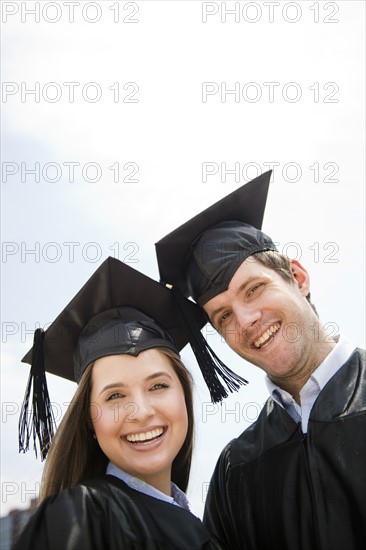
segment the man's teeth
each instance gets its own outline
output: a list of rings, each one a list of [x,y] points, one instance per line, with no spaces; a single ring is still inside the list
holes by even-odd
[[[280,324],[276,324],[272,326],[259,338],[259,339],[254,342],[254,347],[258,348],[262,347],[271,337],[271,336],[279,330],[280,326]]]
[[[158,428],[153,430],[145,432],[127,435],[126,438],[129,442],[143,442],[151,440],[163,434],[164,430],[163,428]]]

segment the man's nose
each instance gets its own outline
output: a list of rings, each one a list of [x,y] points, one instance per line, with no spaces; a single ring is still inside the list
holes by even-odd
[[[242,304],[239,303],[234,310],[234,315],[236,324],[240,327],[241,331],[249,329],[256,325],[260,320],[262,315],[260,309],[257,307],[252,305]]]
[[[233,309],[233,317],[234,323],[227,327],[223,335],[226,340],[230,340],[234,339],[236,343],[242,342],[248,335],[250,336],[255,331],[257,326],[259,327],[259,322],[262,316],[261,312],[258,308],[250,307],[241,304],[234,308]]]

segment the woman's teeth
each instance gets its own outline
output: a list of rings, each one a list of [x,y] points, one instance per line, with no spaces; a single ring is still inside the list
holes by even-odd
[[[145,432],[138,433],[132,434],[128,434],[126,437],[127,441],[131,442],[132,443],[144,443],[149,442],[154,439],[161,436],[163,434],[164,430],[163,428],[156,428],[156,429]]]

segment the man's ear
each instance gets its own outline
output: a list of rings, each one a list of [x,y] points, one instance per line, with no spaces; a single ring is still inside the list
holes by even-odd
[[[300,290],[301,294],[305,297],[309,294],[310,290],[310,278],[308,273],[304,267],[296,260],[291,260],[290,265],[291,270],[294,278]]]

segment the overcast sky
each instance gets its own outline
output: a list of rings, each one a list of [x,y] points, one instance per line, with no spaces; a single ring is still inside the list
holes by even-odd
[[[364,151],[365,3],[358,1],[318,2],[217,2],[148,0],[135,2],[2,2],[2,323],[1,514],[15,507],[24,507],[37,490],[43,466],[32,454],[18,455],[17,424],[29,370],[20,360],[32,344],[33,330],[52,321],[105,258],[112,255],[154,278],[159,278],[153,244],[184,221],[273,165],[274,169],[263,228],[278,244],[280,251],[297,258],[307,267],[312,279],[312,297],[329,334],[344,333],[358,346],[365,346],[364,277]],[[217,458],[225,443],[243,431],[256,417],[267,396],[262,372],[235,356],[208,326],[205,331],[216,352],[234,369],[250,380],[250,384],[220,406],[212,407],[191,353],[186,349],[182,355],[196,380],[196,449],[188,494],[197,513],[202,514],[205,491]],[[49,390],[58,418],[63,413],[77,386],[49,375]]]

